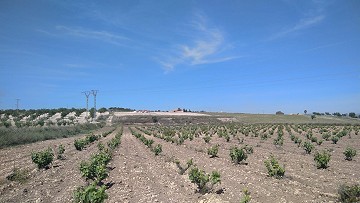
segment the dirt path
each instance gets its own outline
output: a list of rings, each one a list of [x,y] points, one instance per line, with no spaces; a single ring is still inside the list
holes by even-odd
[[[191,202],[196,202],[199,196],[199,195],[194,194],[192,184],[183,176],[179,175],[172,165],[167,162],[163,156],[156,156],[148,148],[131,134],[128,128],[124,128],[124,132],[120,147],[117,152],[115,152],[113,159],[109,165],[115,168],[107,179],[115,183],[108,191],[109,197],[108,202]]]
[[[17,202],[71,202],[72,200],[74,190],[81,185],[85,185],[85,181],[80,174],[79,167],[81,160],[87,160],[91,155],[97,151],[97,144],[99,141],[94,142],[82,151],[76,150],[73,144],[75,138],[63,138],[65,139],[50,140],[42,142],[26,145],[19,147],[5,149],[0,151],[0,157],[5,160],[2,164],[0,169],[2,172],[1,179],[0,202]],[[57,160],[56,157],[51,168],[47,170],[42,169],[42,170],[37,169],[35,164],[32,163],[30,156],[32,151],[42,150],[47,148],[47,146],[57,146],[61,144],[65,145],[65,160]],[[13,167],[14,162],[15,166],[22,169],[26,169],[30,171],[30,180],[23,184],[7,181],[6,177],[11,171]],[[118,130],[116,130],[106,137],[99,140],[104,143],[114,137]],[[96,133],[100,133],[108,130],[111,128],[106,128]],[[13,154],[16,156],[9,156]]]

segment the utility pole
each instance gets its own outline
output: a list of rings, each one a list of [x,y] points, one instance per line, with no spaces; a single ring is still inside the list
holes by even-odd
[[[94,97],[94,121],[96,117],[96,97],[98,90],[91,90],[92,93]]]
[[[88,118],[88,100],[91,93],[90,91],[83,91],[85,92],[81,92],[85,94],[86,98],[86,121]]]

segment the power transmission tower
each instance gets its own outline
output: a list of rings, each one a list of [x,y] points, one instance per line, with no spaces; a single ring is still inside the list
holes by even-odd
[[[92,93],[94,97],[94,121],[96,117],[96,97],[98,90],[91,90]]]
[[[88,100],[91,93],[90,91],[83,91],[85,92],[81,92],[85,94],[86,98],[86,121],[88,118]]]

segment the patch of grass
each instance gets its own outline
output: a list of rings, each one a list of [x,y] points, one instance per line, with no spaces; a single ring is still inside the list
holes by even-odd
[[[60,138],[70,137],[75,136],[82,133],[87,133],[91,131],[99,128],[100,126],[93,124],[82,124],[74,126],[50,127],[46,127],[26,128],[0,128],[0,148],[18,145],[31,143],[46,140]]]

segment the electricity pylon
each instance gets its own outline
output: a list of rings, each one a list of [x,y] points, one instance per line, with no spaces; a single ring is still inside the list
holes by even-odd
[[[96,97],[98,90],[91,90],[92,93],[94,97],[94,121],[96,117]]]
[[[16,99],[17,103],[16,104],[17,114],[19,111],[19,103],[20,99]]]
[[[91,93],[90,91],[83,91],[85,92],[81,92],[85,94],[86,98],[86,121],[88,118],[88,100]]]

